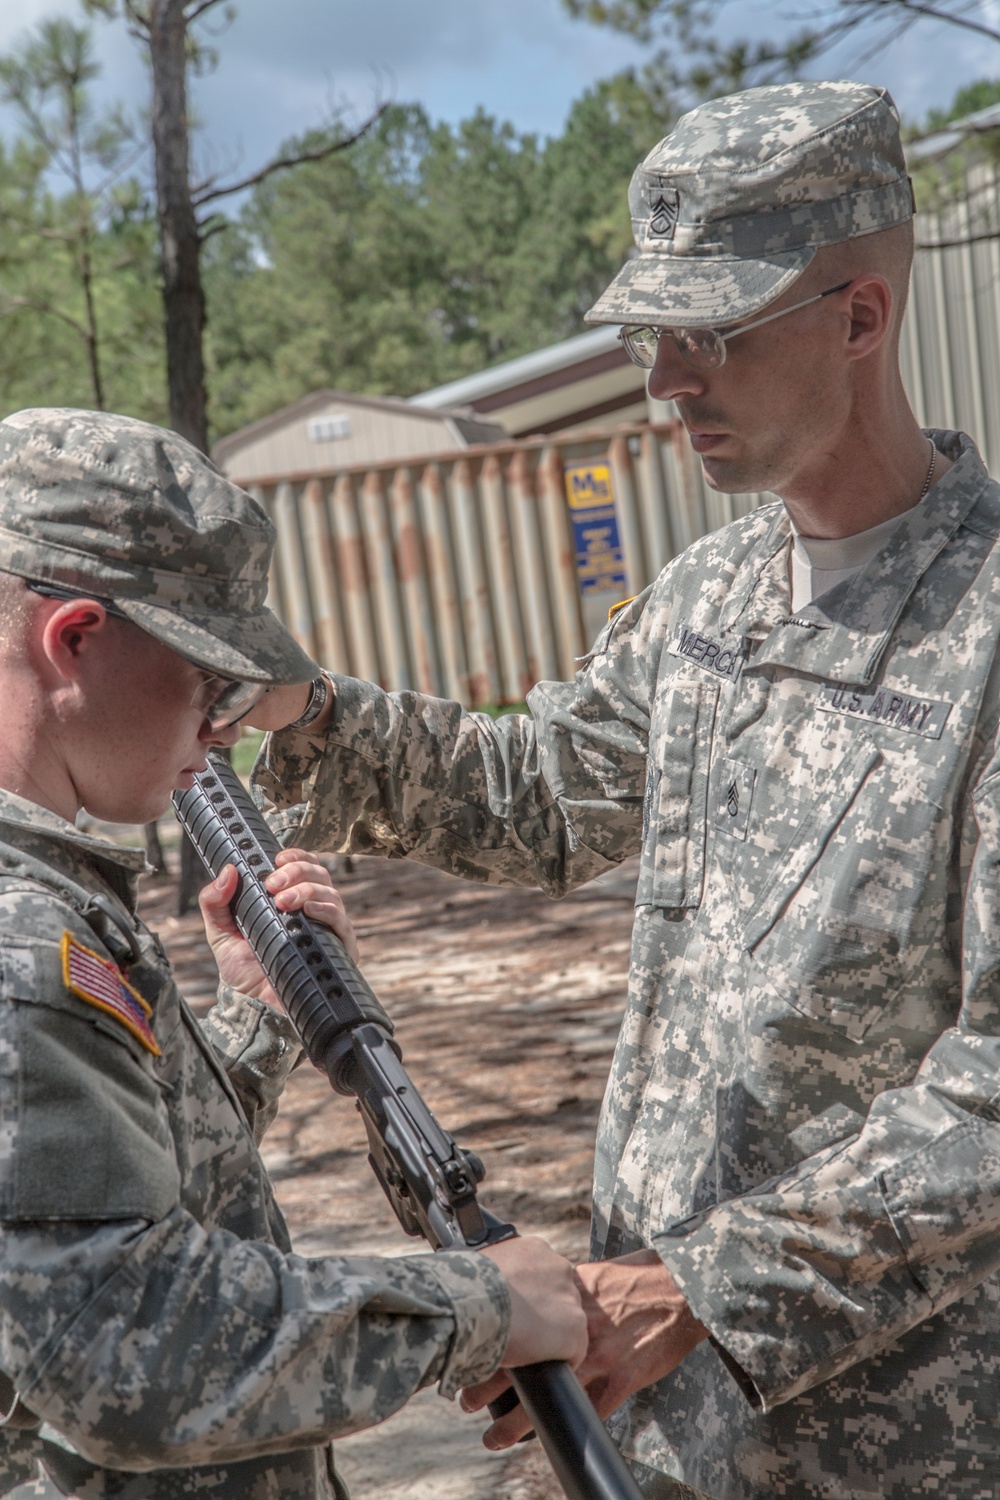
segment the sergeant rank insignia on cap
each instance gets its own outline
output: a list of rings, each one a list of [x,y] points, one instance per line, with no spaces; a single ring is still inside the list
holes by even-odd
[[[672,236],[677,223],[679,214],[679,194],[677,190],[668,188],[661,190],[650,206],[650,233],[658,237]]]
[[[68,990],[85,1002],[107,1013],[123,1025],[148,1051],[159,1057],[161,1052],[149,1023],[153,1010],[139,993],[127,983],[116,965],[78,942],[69,931],[64,931],[61,946],[64,982]]]

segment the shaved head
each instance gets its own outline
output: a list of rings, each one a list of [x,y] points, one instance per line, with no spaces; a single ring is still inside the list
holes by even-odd
[[[912,220],[901,225],[820,248],[812,262],[824,284],[834,284],[853,279],[867,272],[879,273],[888,281],[893,293],[893,321],[889,333],[890,347],[897,346],[908,295],[914,250],[914,236]]]

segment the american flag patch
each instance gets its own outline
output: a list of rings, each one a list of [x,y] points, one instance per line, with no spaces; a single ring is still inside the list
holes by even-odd
[[[69,931],[64,931],[61,947],[64,983],[70,991],[84,1001],[102,1010],[116,1019],[150,1052],[159,1057],[161,1052],[149,1023],[153,1010],[139,993],[127,983],[116,965],[78,942]]]

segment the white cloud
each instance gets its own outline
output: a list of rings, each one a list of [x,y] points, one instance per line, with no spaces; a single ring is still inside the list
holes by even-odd
[[[423,103],[433,117],[456,121],[481,106],[525,131],[557,133],[572,101],[588,85],[643,56],[628,38],[569,19],[560,0],[280,0],[237,0],[237,19],[219,35],[220,69],[192,86],[194,112],[205,127],[198,148],[200,164],[211,170],[247,172],[266,159],[282,139],[324,121],[333,102],[350,102],[359,118],[377,94]],[[989,73],[1000,74],[1000,49],[953,27],[921,22],[887,52],[863,62],[863,49],[855,42],[824,59],[815,72],[822,76],[856,76],[887,83],[907,117],[920,117],[931,104],[947,104],[960,84]],[[147,101],[148,83],[139,57],[121,22],[94,26],[104,70],[103,93],[141,108]],[[0,53],[42,17],[56,13],[79,17],[75,0],[20,0],[0,6]],[[768,35],[795,22],[756,0],[731,0],[724,13],[727,35]],[[980,0],[983,14],[1000,12],[1000,0]],[[0,131],[11,130],[10,114],[0,116]]]
[[[404,101],[422,101],[435,118],[459,119],[480,104],[525,130],[558,131],[571,101],[588,84],[640,57],[631,42],[570,20],[558,0],[379,0],[347,0],[334,7],[326,0],[287,0],[276,25],[272,0],[242,0],[237,21],[219,43],[224,62],[218,73],[198,87],[202,113],[244,119],[244,139],[263,115],[273,121],[271,140],[319,121],[333,101],[349,100],[363,113],[377,92]],[[245,106],[252,100],[253,121]]]

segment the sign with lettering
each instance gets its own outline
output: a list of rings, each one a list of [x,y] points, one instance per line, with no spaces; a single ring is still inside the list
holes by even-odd
[[[628,586],[617,516],[613,479],[610,465],[605,462],[588,462],[569,465],[564,470],[566,490],[573,532],[575,559],[581,594],[611,591],[624,592]]]

